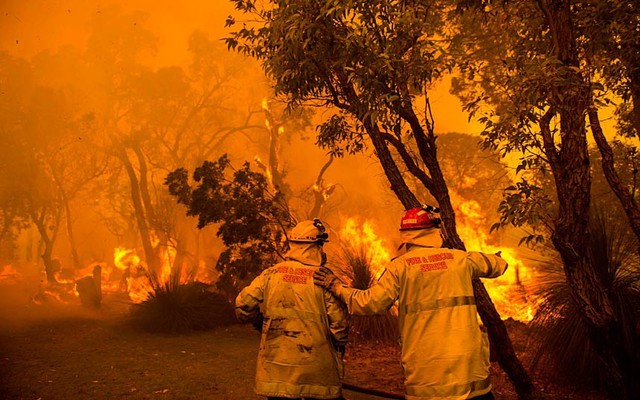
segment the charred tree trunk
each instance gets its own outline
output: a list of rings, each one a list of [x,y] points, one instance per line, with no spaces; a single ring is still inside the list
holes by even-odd
[[[376,155],[382,166],[391,188],[406,210],[420,206],[421,203],[407,185],[387,145],[382,138],[376,126],[371,126],[367,127],[367,123],[365,123],[370,138],[374,146]]]
[[[384,133],[367,117],[355,91],[343,75],[339,77],[341,85],[350,104],[354,105],[350,112],[358,116],[374,146],[375,152],[391,185],[391,188],[406,209],[421,206],[420,202],[407,185],[388,146],[388,142],[392,143],[410,172],[416,176],[438,201],[445,226],[446,243],[449,247],[465,250],[464,244],[457,233],[454,210],[451,204],[448,189],[437,159],[437,154],[432,124],[428,127],[429,135],[426,134],[419,120],[413,111],[410,100],[404,101],[395,101],[392,105],[394,109],[411,127],[422,160],[429,170],[431,176],[427,175],[418,165],[406,149],[400,137]],[[497,350],[499,364],[509,377],[520,399],[533,399],[538,397],[532,381],[517,357],[506,328],[482,283],[478,280],[473,282],[478,311],[484,323],[487,327],[490,339]],[[411,98],[406,89],[406,100]]]
[[[48,208],[44,207],[38,212],[32,210],[30,214],[33,222],[36,226],[40,235],[42,243],[44,247],[41,257],[44,264],[47,281],[48,284],[53,285],[59,285],[55,274],[59,271],[59,265],[56,265],[53,259],[53,252],[59,226],[59,215],[54,215],[53,228],[50,233],[48,228],[47,209]]]
[[[141,197],[139,182],[134,168],[126,152],[125,148],[119,145],[119,156],[124,166],[128,176],[130,184],[131,196],[134,208],[136,220],[145,255],[150,271],[156,273],[160,273],[160,263],[152,244],[151,237],[144,208]]]
[[[533,399],[539,396],[530,377],[517,356],[506,327],[482,282],[478,279],[474,279],[473,286],[477,309],[483,323],[487,329],[492,348],[497,356],[497,361],[510,379],[520,399]],[[458,234],[455,213],[450,197],[447,184],[438,161],[436,139],[432,124],[428,124],[426,133],[412,108],[404,107],[402,113],[406,118],[410,125],[418,146],[421,150],[420,155],[429,172],[432,184],[431,193],[438,203],[443,221],[445,240],[444,246],[467,251],[466,247]]]
[[[312,218],[321,217],[321,212],[325,203],[327,199],[332,193],[336,185],[331,185],[328,187],[325,186],[323,177],[325,172],[326,172],[333,162],[334,158],[333,156],[330,156],[329,160],[325,163],[318,174],[315,183],[313,187],[314,201],[314,205],[309,213],[309,217]]]
[[[71,251],[72,260],[73,268],[78,269],[82,267],[79,255],[77,250],[77,246],[74,232],[73,227],[73,223],[71,213],[71,209],[69,205],[69,201],[63,191],[61,189],[62,197],[62,201],[64,205],[65,213],[65,219],[67,234]]]

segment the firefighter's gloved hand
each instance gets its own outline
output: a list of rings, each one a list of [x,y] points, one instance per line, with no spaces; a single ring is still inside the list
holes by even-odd
[[[264,317],[262,313],[258,312],[256,317],[252,322],[252,324],[253,328],[259,332],[262,332],[263,323],[264,321]]]
[[[315,285],[320,286],[334,293],[333,287],[341,284],[340,280],[335,276],[331,270],[325,267],[321,267],[315,271],[313,277]]]

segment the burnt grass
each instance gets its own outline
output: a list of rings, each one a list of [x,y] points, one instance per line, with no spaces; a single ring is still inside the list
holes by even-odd
[[[110,303],[106,297],[104,305],[100,311],[86,311],[75,305],[56,306],[44,305],[6,309],[0,312],[0,399],[212,399],[227,400],[262,399],[253,393],[253,381],[260,335],[249,325],[222,326],[211,330],[177,335],[153,334],[127,324],[128,304],[121,302]],[[349,344],[345,359],[346,381],[354,385],[402,394],[402,377],[399,345],[392,343],[359,342]],[[538,387],[552,399],[576,399],[599,400],[606,398],[595,393],[582,391],[558,382],[551,377],[535,373],[533,377]],[[492,381],[497,399],[517,399],[505,375],[496,364],[492,362]],[[506,321],[517,352],[526,359],[527,326],[513,321]],[[352,400],[379,398],[345,391],[346,398]]]

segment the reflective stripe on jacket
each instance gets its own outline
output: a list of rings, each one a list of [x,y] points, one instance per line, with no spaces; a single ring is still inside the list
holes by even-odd
[[[256,393],[263,396],[288,397],[336,398],[341,396],[341,379],[343,375],[342,357],[335,347],[347,345],[348,317],[346,310],[334,296],[313,284],[313,273],[317,267],[290,260],[278,264],[266,270],[238,295],[236,301],[236,314],[240,320],[249,322],[256,318],[259,309],[264,316],[261,341],[258,357],[256,379]]]
[[[407,244],[406,253],[393,260],[376,285],[365,291],[342,287],[338,288],[338,295],[347,303],[350,313],[369,315],[384,313],[397,299],[399,308],[399,323],[402,342],[402,360],[405,377],[406,398],[411,400],[426,399],[465,399],[479,396],[492,390],[489,380],[489,346],[488,337],[479,327],[471,279],[478,277],[494,278],[504,273],[508,263],[495,255]]]

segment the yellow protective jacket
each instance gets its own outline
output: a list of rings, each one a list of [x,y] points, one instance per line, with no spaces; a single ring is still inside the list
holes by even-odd
[[[464,399],[476,397],[487,393],[492,389],[489,380],[489,346],[487,334],[480,330],[471,280],[477,277],[493,278],[503,274],[508,264],[498,256],[474,252],[467,252],[429,246],[433,244],[441,245],[441,240],[430,230],[404,231],[403,254],[394,259],[376,284],[367,290],[357,290],[342,286],[337,288],[337,294],[347,305],[350,313],[368,315],[384,313],[398,300],[399,324],[402,342],[402,361],[405,377],[406,398],[411,400],[426,399]]]
[[[236,297],[236,315],[243,322],[253,322],[260,311],[264,317],[261,341],[258,357],[255,392],[262,396],[329,399],[341,397],[341,380],[343,376],[342,354],[336,349],[346,346],[348,329],[348,316],[346,308],[330,293],[313,284],[313,273],[320,264],[320,253],[315,245],[292,243],[286,261],[267,269]]]

